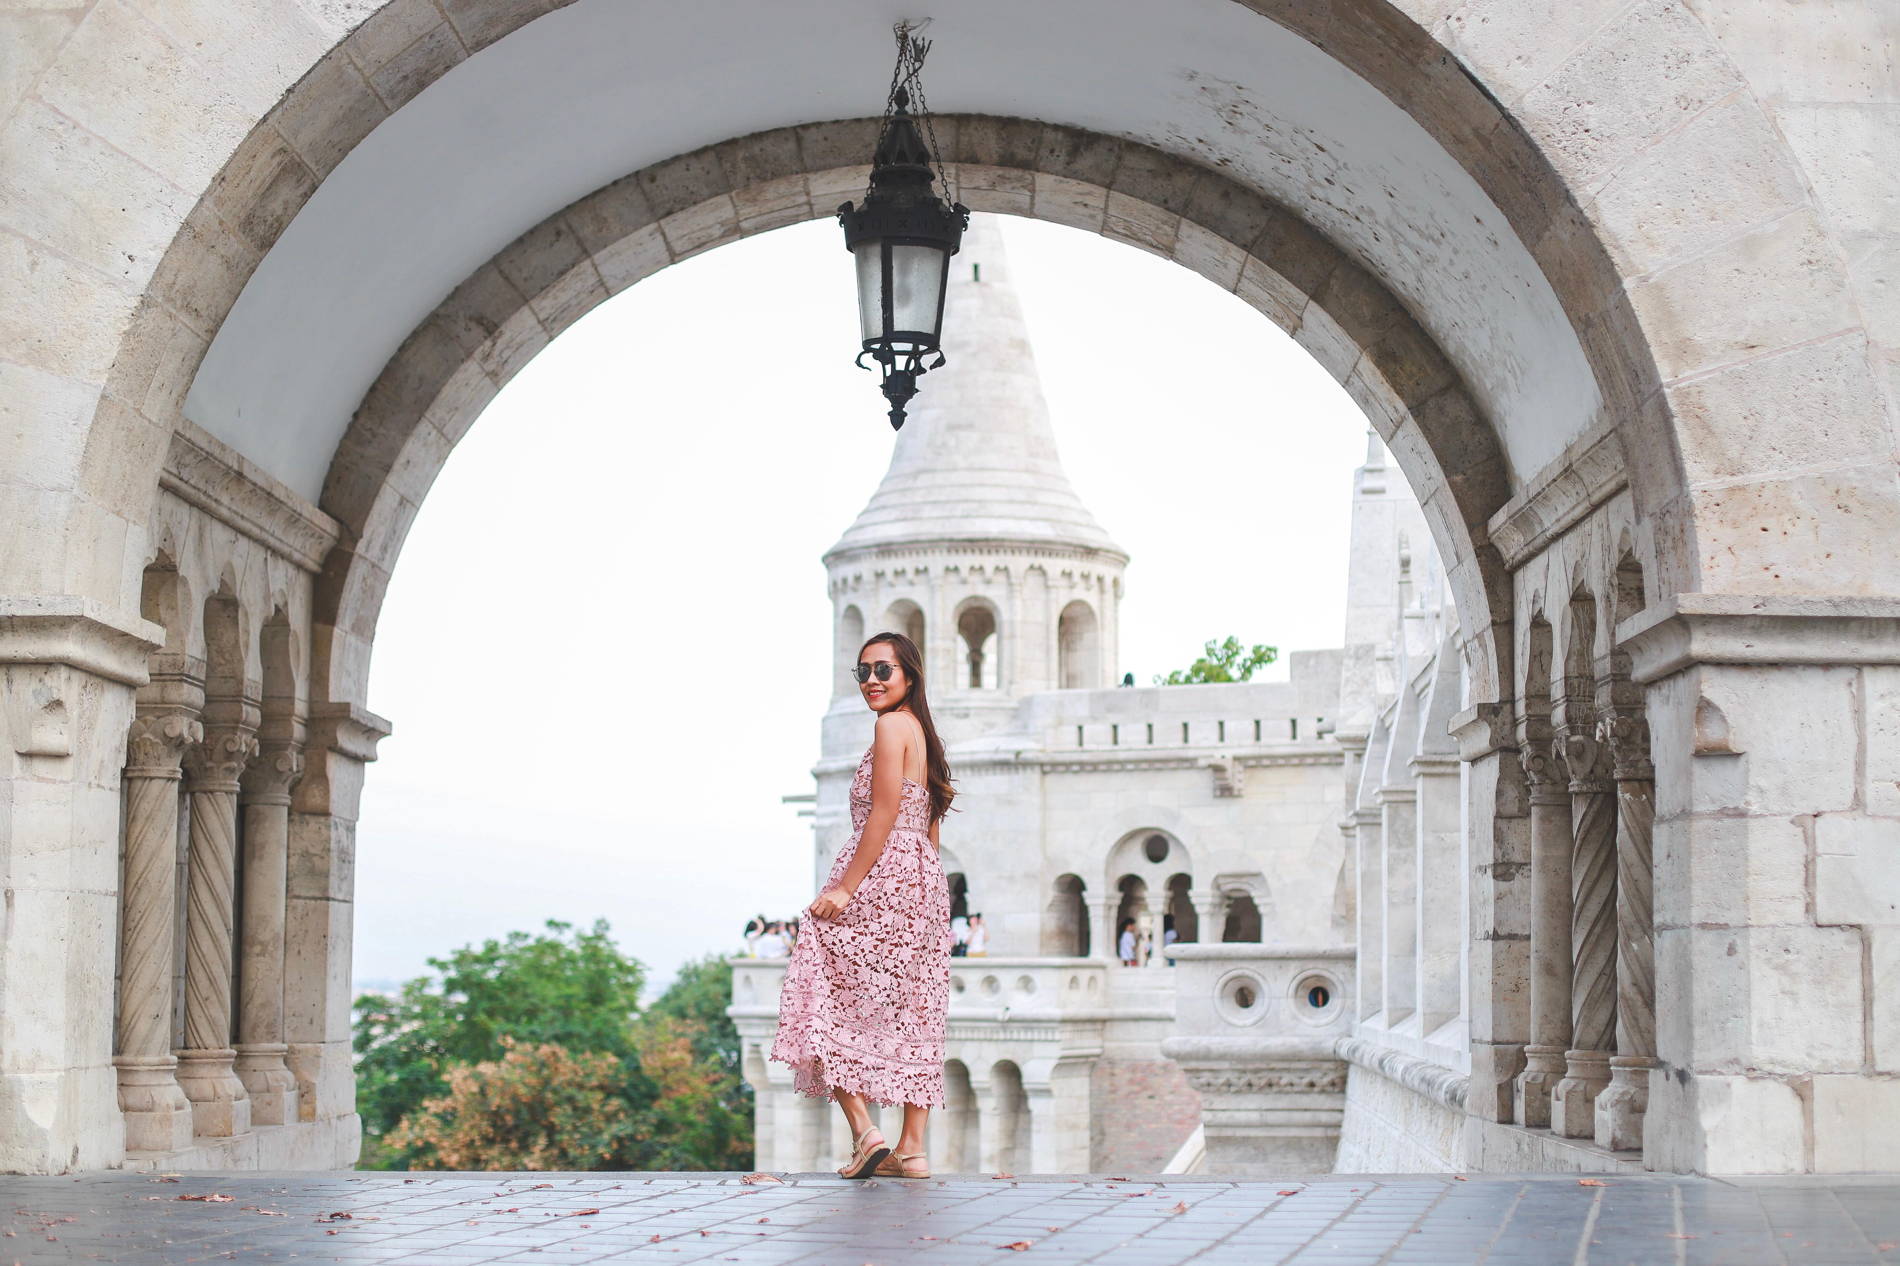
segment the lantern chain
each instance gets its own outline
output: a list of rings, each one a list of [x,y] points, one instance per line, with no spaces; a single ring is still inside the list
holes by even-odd
[[[880,139],[888,130],[897,106],[897,97],[901,88],[916,102],[915,116],[922,124],[931,159],[947,197],[951,188],[941,157],[941,150],[934,132],[933,117],[929,110],[920,75],[922,66],[932,45],[931,41],[917,39],[914,33],[929,22],[927,18],[923,23],[899,22],[893,28],[898,47],[898,55],[880,127]]]

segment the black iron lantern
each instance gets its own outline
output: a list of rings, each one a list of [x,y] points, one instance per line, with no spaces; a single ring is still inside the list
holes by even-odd
[[[893,429],[902,429],[906,407],[921,375],[946,363],[939,344],[950,258],[957,253],[970,212],[960,204],[948,203],[933,190],[933,179],[941,177],[948,192],[933,138],[925,144],[931,126],[918,75],[930,44],[915,39],[908,25],[897,27],[898,61],[873,162],[869,188],[860,206],[844,202],[837,212],[856,264],[862,346],[857,362],[862,369],[867,356],[879,365]]]

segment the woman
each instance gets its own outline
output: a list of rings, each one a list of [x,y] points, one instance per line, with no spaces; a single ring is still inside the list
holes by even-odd
[[[1126,917],[1121,921],[1118,942],[1118,958],[1121,965],[1132,967],[1138,965],[1138,951],[1137,920],[1131,917]]]
[[[949,990],[949,892],[938,854],[939,824],[954,797],[947,762],[929,713],[920,653],[907,636],[879,632],[860,649],[855,674],[864,700],[877,715],[873,744],[860,763],[849,793],[854,832],[835,860],[821,892],[809,908],[786,973],[771,1059],[793,1066],[796,1090],[840,1103],[854,1148],[841,1176],[929,1178],[924,1141],[929,1108],[944,1104],[943,1061]],[[867,1102],[904,1106],[902,1131],[894,1149],[871,1121]]]

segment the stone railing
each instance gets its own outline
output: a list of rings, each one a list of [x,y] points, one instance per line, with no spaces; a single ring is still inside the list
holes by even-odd
[[[1162,1043],[1162,1054],[1179,1065],[1202,1098],[1207,1173],[1243,1176],[1331,1171],[1345,1105],[1346,1067],[1334,1048],[1350,1027],[1354,951],[1349,947],[1283,947],[1255,944],[1178,944],[1171,949],[1176,961],[1176,1022],[1174,1035]]]

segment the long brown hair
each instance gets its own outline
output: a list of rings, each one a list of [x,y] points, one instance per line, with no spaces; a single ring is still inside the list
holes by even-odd
[[[890,645],[908,682],[907,694],[899,707],[911,712],[921,724],[925,741],[927,772],[926,780],[931,804],[930,819],[933,824],[946,816],[956,795],[943,745],[937,733],[928,705],[921,653],[915,643],[905,634],[887,631],[878,633],[867,639],[858,652],[859,661],[870,646],[881,643]]]

